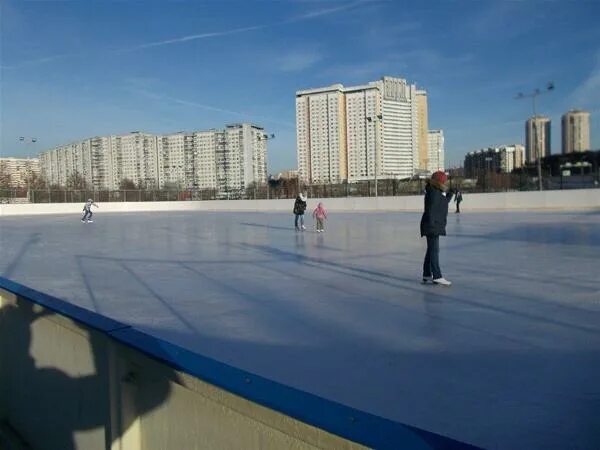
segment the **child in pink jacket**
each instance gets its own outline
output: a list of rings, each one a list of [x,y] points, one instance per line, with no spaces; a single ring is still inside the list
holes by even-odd
[[[324,232],[324,222],[327,217],[327,212],[324,207],[322,202],[320,202],[317,207],[313,212],[313,218],[316,218],[317,223],[316,227],[318,233]]]

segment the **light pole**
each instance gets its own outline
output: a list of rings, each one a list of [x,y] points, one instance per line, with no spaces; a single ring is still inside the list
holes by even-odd
[[[271,198],[270,197],[270,190],[269,179],[267,171],[266,147],[266,141],[271,140],[275,138],[275,134],[271,134],[257,133],[256,137],[258,142],[264,141],[265,143],[265,149],[264,168],[263,168],[267,181],[267,199]],[[255,188],[255,193],[256,191],[256,186]]]
[[[32,171],[31,167],[28,167],[26,171],[27,194],[27,200],[31,202],[30,193],[30,186]],[[20,136],[19,138],[19,142],[25,145],[30,144],[32,147],[37,142],[37,138],[33,137],[28,137]],[[27,157],[30,158],[29,151]]]
[[[488,177],[490,177],[491,168],[491,164],[490,164],[493,158],[491,156],[487,156],[486,158],[485,156],[486,166],[486,170],[485,175],[486,173],[485,180],[486,180],[485,187],[485,191],[483,192],[487,192],[489,183]]]
[[[375,124],[375,147],[374,145],[375,153],[374,163],[375,165],[375,197],[378,197],[378,158],[379,154],[378,149],[378,128],[379,128],[378,124],[382,119],[382,114],[378,114],[373,117],[366,117],[367,122]]]
[[[515,99],[519,100],[527,98],[531,98],[533,110],[532,127],[534,131],[534,140],[536,149],[538,180],[539,186],[539,190],[542,192],[543,188],[541,166],[541,148],[539,139],[542,135],[538,131],[536,121],[536,98],[541,95],[553,91],[555,87],[553,82],[549,82],[546,87],[543,91],[538,88],[535,89],[530,93],[525,94],[520,92],[516,95]]]

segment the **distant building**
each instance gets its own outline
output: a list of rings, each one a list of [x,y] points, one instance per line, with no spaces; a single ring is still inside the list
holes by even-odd
[[[551,122],[549,118],[541,116],[536,116],[527,120],[525,129],[526,133],[526,160],[530,163],[535,163],[540,156],[545,157],[551,155]]]
[[[565,154],[576,152],[581,152],[590,150],[590,113],[585,111],[573,110],[566,113],[562,116],[562,153]]]
[[[452,167],[446,170],[450,177],[465,177],[465,172],[464,167]]]
[[[296,111],[298,166],[301,179],[306,183],[339,183],[345,181],[352,182],[373,179],[376,171],[378,177],[410,177],[418,170],[421,158],[419,139],[425,125],[426,111],[424,107],[426,96],[425,91],[417,91],[416,86],[400,78],[385,77],[364,85],[349,87],[337,84],[328,87],[298,91],[296,95]],[[420,105],[421,117],[419,121],[418,105]]]
[[[342,85],[338,84],[325,88],[296,92],[296,122],[298,167],[302,179],[314,183],[337,183],[348,178],[347,170],[346,127],[345,99]]]
[[[445,158],[445,147],[443,130],[429,130],[427,134],[428,136],[428,160],[427,171],[434,172],[440,170],[444,170]]]
[[[298,170],[294,170],[290,169],[291,170],[285,170],[281,172],[280,172],[273,178],[277,179],[281,179],[288,180],[297,179],[299,174]]]
[[[40,169],[39,160],[36,158],[22,158],[7,157],[3,158],[0,158],[0,175],[6,183],[7,186],[18,188],[27,187],[28,180],[34,175],[39,175]]]
[[[267,136],[262,128],[249,124],[231,124],[220,130],[199,131],[157,135],[135,131],[129,134],[96,137],[58,147],[40,154],[40,167],[50,183],[65,186],[74,173],[80,175],[91,188],[117,190],[122,180],[129,180],[141,187],[160,188],[174,186],[183,188],[214,189],[221,193],[241,190],[254,183],[263,184],[267,179]]]
[[[428,113],[427,92],[423,90],[416,90],[418,136],[418,164],[417,169],[424,170],[428,170],[429,166],[428,160],[429,162],[430,150],[428,132]]]
[[[524,147],[517,144],[515,145],[508,145],[497,147],[491,147],[482,149],[468,153],[465,157],[464,168],[464,173],[467,178],[475,178],[487,172],[504,173],[511,173],[514,169],[522,167],[524,160]]]

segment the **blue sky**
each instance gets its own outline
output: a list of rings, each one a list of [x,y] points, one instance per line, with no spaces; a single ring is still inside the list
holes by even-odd
[[[531,102],[514,100],[515,95],[555,81],[556,91],[538,98],[539,111],[553,118],[552,153],[560,152],[560,115],[571,108],[583,108],[592,112],[592,147],[600,149],[600,1],[366,1],[147,1],[30,1],[4,0],[1,7],[1,156],[34,154],[52,146],[87,137],[140,130],[159,133],[220,127],[227,123],[250,121],[277,135],[269,147],[269,171],[295,167],[295,91],[339,82],[348,85],[363,83],[386,75],[403,77],[429,92],[429,127],[445,129],[447,162],[458,165],[466,152],[485,146],[524,142],[524,119],[531,114]],[[19,143],[19,136],[37,137],[38,143]]]

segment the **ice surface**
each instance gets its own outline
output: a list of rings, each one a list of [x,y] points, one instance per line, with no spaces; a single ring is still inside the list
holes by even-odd
[[[0,271],[4,276],[124,322],[198,352],[283,383],[383,416],[491,449],[600,448],[600,212],[480,213],[449,214],[448,237],[441,239],[441,262],[443,275],[455,283],[451,288],[419,284],[425,241],[418,236],[420,213],[349,214],[332,211],[324,234],[316,234],[311,219],[305,233],[294,232],[292,215],[269,213],[213,213],[201,212],[110,214],[98,211],[93,224],[82,224],[77,216],[3,217],[0,222]]]

